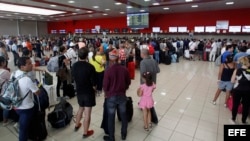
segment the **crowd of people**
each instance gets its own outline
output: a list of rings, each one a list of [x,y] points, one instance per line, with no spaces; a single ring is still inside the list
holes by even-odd
[[[56,88],[58,100],[60,99],[61,83],[62,85],[63,97],[67,97],[66,89],[66,85],[72,83],[75,85],[77,100],[79,106],[76,117],[76,121],[74,130],[78,131],[83,123],[83,138],[93,135],[94,131],[89,129],[91,118],[92,107],[96,106],[96,96],[104,95],[108,111],[108,136],[104,136],[104,140],[111,141],[115,141],[115,112],[118,108],[121,116],[122,125],[121,130],[121,136],[122,140],[126,140],[128,122],[126,116],[126,92],[134,78],[135,69],[129,69],[129,63],[134,62],[136,67],[140,70],[140,83],[138,87],[137,93],[140,98],[139,107],[143,110],[144,128],[147,132],[152,126],[150,108],[154,107],[153,92],[157,83],[157,73],[160,73],[159,63],[165,63],[166,56],[176,55],[178,58],[182,56],[186,58],[185,54],[186,50],[190,53],[189,60],[204,60],[204,56],[209,56],[208,61],[214,62],[217,56],[221,56],[221,63],[218,78],[218,89],[213,100],[214,105],[221,92],[225,89],[226,93],[225,106],[230,95],[233,95],[234,102],[232,113],[232,122],[236,120],[237,111],[240,101],[243,105],[243,111],[242,122],[245,123],[249,112],[250,98],[248,95],[250,92],[249,86],[250,82],[249,44],[245,41],[222,40],[208,39],[204,40],[171,38],[167,39],[163,38],[156,39],[138,38],[102,38],[65,37],[24,39],[19,37],[10,37],[12,38],[2,39],[0,51],[0,71],[1,83],[3,83],[14,75],[15,76],[25,74],[24,78],[20,79],[19,85],[21,90],[20,91],[23,96],[29,92],[28,98],[24,101],[20,107],[16,107],[16,111],[19,116],[19,141],[26,141],[28,138],[27,134],[28,130],[29,120],[33,115],[32,93],[39,95],[39,89],[34,82],[35,76],[33,71],[46,71],[35,67],[36,58],[42,58],[45,56],[44,51],[50,51],[54,53],[49,57],[58,56],[58,66],[63,69],[65,76],[57,74],[57,84]],[[14,60],[14,65],[17,65],[18,70],[11,74],[8,70],[8,51],[12,52]],[[81,119],[84,113],[84,120],[81,124]],[[154,49],[153,54],[150,50],[151,46]],[[4,117],[6,123],[7,117],[5,112]],[[21,58],[18,54],[22,54]],[[30,84],[24,86],[23,84]]]

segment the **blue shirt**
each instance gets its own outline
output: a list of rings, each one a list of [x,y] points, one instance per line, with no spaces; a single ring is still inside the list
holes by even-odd
[[[234,53],[227,51],[225,51],[222,55],[221,59],[221,63],[225,63],[226,61],[226,59],[228,55],[232,55]]]

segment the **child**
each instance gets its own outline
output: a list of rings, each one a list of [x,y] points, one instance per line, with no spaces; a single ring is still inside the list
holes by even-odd
[[[152,74],[149,72],[145,72],[142,77],[143,79],[144,84],[141,84],[137,91],[138,96],[141,97],[139,104],[139,106],[143,111],[144,127],[145,131],[149,131],[149,126],[151,129],[152,125],[151,120],[151,115],[150,108],[152,108],[154,104],[153,98],[152,97],[152,93],[156,87],[154,82],[152,80]]]

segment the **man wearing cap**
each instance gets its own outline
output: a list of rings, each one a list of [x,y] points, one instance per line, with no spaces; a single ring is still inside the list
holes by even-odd
[[[131,82],[128,70],[123,66],[118,63],[118,51],[114,48],[109,54],[109,63],[110,67],[105,71],[103,83],[103,87],[107,104],[108,118],[108,130],[109,136],[104,136],[104,140],[107,141],[114,141],[115,139],[114,135],[115,129],[115,116],[116,108],[119,108],[119,114],[121,117],[122,124],[121,131],[121,139],[125,141],[127,134],[127,129],[128,123],[126,113],[126,104],[127,100],[126,95],[126,90],[128,89]]]

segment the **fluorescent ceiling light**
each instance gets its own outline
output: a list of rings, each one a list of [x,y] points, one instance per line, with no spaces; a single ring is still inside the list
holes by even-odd
[[[104,10],[109,11],[111,9],[106,9]]]
[[[143,0],[146,2],[152,1],[150,0]]]
[[[105,16],[109,14],[105,13],[103,15]]]
[[[75,1],[71,1],[73,0],[69,1],[67,2],[69,3],[75,3]]]
[[[119,5],[123,4],[118,2],[116,3],[115,4],[115,5]]]
[[[56,5],[49,5],[52,7],[56,7]]]
[[[166,10],[170,10],[169,9],[168,7],[166,7],[162,9]]]
[[[151,5],[161,5],[158,3],[154,3]]]
[[[192,5],[191,7],[195,8],[199,6],[197,5]]]
[[[184,0],[187,2],[192,2],[194,0]]]
[[[233,2],[226,2],[226,5],[233,5],[235,3]]]
[[[35,8],[26,6],[22,6],[9,4],[0,3],[0,11],[7,11],[11,12],[24,13],[32,14],[43,15],[52,15],[66,13],[63,11],[51,10],[39,8]]]
[[[145,10],[140,10],[140,12],[145,12]]]
[[[125,12],[120,12],[120,14],[125,14]]]
[[[127,6],[128,9],[133,7],[131,6]]]
[[[93,6],[93,8],[97,9],[98,8],[100,7],[98,6]]]

